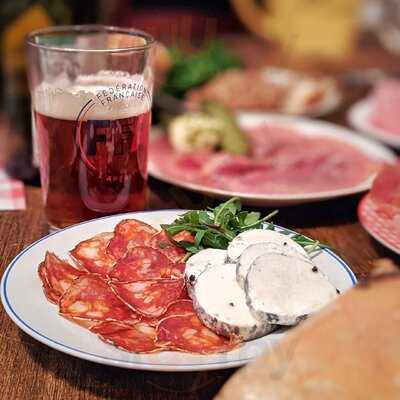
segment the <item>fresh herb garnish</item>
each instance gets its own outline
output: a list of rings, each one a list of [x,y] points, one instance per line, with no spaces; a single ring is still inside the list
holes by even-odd
[[[167,74],[163,90],[167,93],[177,97],[181,97],[190,89],[198,86],[206,82],[219,73],[227,69],[240,67],[241,63],[237,56],[235,55],[219,41],[211,42],[197,53],[192,55],[185,54],[180,48],[174,47],[170,49],[172,64]]]
[[[214,208],[209,208],[206,210],[196,210],[190,211],[177,218],[173,223],[162,225],[168,236],[173,241],[179,246],[184,248],[188,253],[187,257],[198,252],[203,249],[207,248],[226,249],[231,241],[240,233],[250,229],[262,228],[264,224],[277,214],[278,210],[273,211],[264,217],[258,212],[242,211],[242,206],[240,200],[235,197],[221,204]],[[281,233],[289,235],[296,242],[305,248],[308,252],[312,252],[328,246],[299,234],[294,234],[286,229]],[[194,237],[194,242],[182,241],[176,242],[172,238],[181,231],[189,231]],[[267,229],[275,230],[275,225],[270,222]]]

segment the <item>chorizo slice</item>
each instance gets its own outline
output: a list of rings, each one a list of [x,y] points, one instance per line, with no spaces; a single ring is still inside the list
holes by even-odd
[[[45,274],[45,265],[44,260],[43,262],[39,264],[38,271],[38,275],[42,283],[42,288],[45,295],[48,300],[52,303],[57,304],[59,299],[59,295],[51,288],[47,280],[47,278]]]
[[[174,262],[179,262],[185,257],[186,251],[182,248],[177,246],[170,241],[165,231],[161,229],[161,231],[152,236],[148,243],[149,246],[160,251],[166,256]]]
[[[143,322],[140,322],[133,325],[128,325],[118,322],[103,322],[90,328],[93,333],[97,334],[100,339],[107,343],[109,343],[125,351],[137,353],[151,353],[163,350],[163,348],[155,344],[155,328]]]
[[[121,282],[130,282],[143,280],[167,278],[172,278],[176,273],[180,278],[182,275],[179,268],[175,268],[175,264],[159,251],[150,247],[138,246],[128,251],[125,257],[119,260],[108,276],[113,280]]]
[[[195,310],[194,310],[192,301],[190,300],[184,299],[180,299],[170,304],[167,310],[163,315],[163,318],[171,316],[173,316],[191,314],[195,314]]]
[[[160,321],[156,329],[156,343],[161,346],[166,346],[173,350],[199,354],[208,354],[226,352],[231,350],[238,346],[238,341],[233,338],[229,339],[218,335],[202,324],[202,323],[195,314],[185,314],[187,315],[169,316]]]
[[[60,299],[59,304],[59,310],[60,314],[68,318],[74,318],[93,321],[117,321],[132,324],[138,322],[140,318],[119,299],[113,292],[109,286],[100,275],[92,274],[87,274],[77,279],[73,283]]]
[[[114,229],[114,236],[111,240],[107,248],[107,252],[115,258],[118,259],[122,258],[128,250],[136,246],[144,246],[157,231],[151,226],[141,221],[134,219],[127,219],[119,222]]]
[[[103,275],[107,275],[115,265],[116,259],[107,252],[107,247],[114,236],[113,233],[102,233],[79,243],[70,253],[73,258],[89,272],[96,273]]]
[[[59,299],[77,278],[87,273],[72,266],[67,262],[57,257],[54,253],[46,252],[44,261],[39,265],[38,272],[40,278],[42,282],[44,293],[50,302],[57,303]]]
[[[184,288],[184,283],[183,279],[163,279],[159,280],[150,280],[127,283],[112,283],[111,286],[120,299],[131,308],[140,314],[152,318],[157,318],[163,314],[171,303],[179,299]]]

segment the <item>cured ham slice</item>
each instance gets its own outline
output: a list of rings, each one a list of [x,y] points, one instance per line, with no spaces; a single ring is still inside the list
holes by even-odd
[[[124,258],[119,260],[109,275],[112,280],[123,282],[129,282],[153,279],[172,278],[176,273],[179,277],[182,275],[179,269],[174,269],[175,264],[167,257],[159,251],[150,247],[138,246],[129,251]]]
[[[382,213],[386,213],[389,218],[394,216],[396,214],[400,214],[400,160],[398,160],[396,165],[390,166],[386,166],[377,177],[374,181],[370,194],[372,198]]]
[[[143,322],[140,322],[131,326],[118,322],[103,322],[94,326],[90,329],[93,333],[97,334],[100,339],[117,347],[128,352],[143,353],[154,353],[163,349],[155,344],[155,328]]]
[[[170,316],[161,320],[157,327],[156,334],[156,342],[158,345],[167,346],[171,349],[186,352],[201,354],[206,354],[230,351],[237,346],[237,342],[233,339],[228,339],[216,334],[208,328],[204,326],[195,314],[186,314],[188,315]]]
[[[61,260],[54,253],[47,252],[44,260],[40,265],[38,269],[38,273],[41,280],[46,297],[53,303],[57,303],[60,298],[76,279],[86,273],[73,267],[65,261]]]
[[[107,253],[107,247],[110,241],[114,237],[113,233],[102,233],[80,243],[70,252],[72,257],[83,266],[86,270],[103,275],[107,275],[114,266],[117,260],[111,255]]]
[[[371,192],[365,196],[359,205],[358,214],[361,223],[369,233],[386,245],[396,251],[400,252],[400,159],[396,165],[385,167],[375,180]]]
[[[112,255],[114,258],[118,259],[124,256],[128,250],[136,246],[142,246],[146,244],[155,233],[157,233],[156,229],[145,223],[134,219],[126,219],[117,224],[114,231],[114,236],[111,240],[107,248],[108,253]]]
[[[169,239],[165,231],[161,229],[161,231],[157,233],[149,240],[148,245],[153,248],[158,250],[170,259],[175,262],[181,261],[186,253],[184,249],[173,244]]]
[[[165,312],[171,303],[179,299],[182,294],[184,287],[183,279],[164,279],[160,280],[151,280],[128,283],[113,283],[112,287],[117,296],[130,307],[142,315],[149,317],[159,317]]]
[[[59,304],[59,310],[61,315],[71,318],[75,318],[94,321],[118,321],[132,324],[139,321],[139,317],[121,301],[117,297],[106,282],[99,275],[89,274],[76,279],[73,283],[60,299]]]
[[[342,141],[324,136],[309,135],[279,126],[263,124],[248,130],[252,154],[248,156],[238,156],[221,152],[202,154],[202,162],[195,163],[189,168],[185,167],[189,161],[199,155],[195,153],[176,154],[165,137],[154,138],[150,148],[150,158],[153,165],[163,176],[180,181],[238,193],[270,195],[282,194],[319,193],[356,187],[364,183],[380,170],[382,163],[371,158],[355,147]]]

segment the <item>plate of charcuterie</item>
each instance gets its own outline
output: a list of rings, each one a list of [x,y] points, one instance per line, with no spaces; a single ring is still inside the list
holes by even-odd
[[[319,201],[358,193],[368,190],[383,164],[394,162],[395,157],[392,151],[377,143],[360,136],[348,129],[329,123],[305,118],[263,113],[241,113],[236,116],[238,124],[247,137],[250,149],[247,155],[229,154],[225,151],[194,150],[190,151],[178,151],[170,136],[155,131],[150,143],[149,162],[149,175],[175,185],[221,199],[237,196],[246,204],[259,205],[285,205]],[[197,135],[189,140],[200,140]],[[205,141],[210,140],[210,136],[200,139]]]
[[[37,340],[54,349],[82,359],[117,367],[161,371],[188,371],[230,368],[245,364],[284,336],[284,330],[299,323],[355,284],[356,279],[349,266],[332,251],[305,237],[269,224],[266,230],[256,214],[231,209],[232,203],[215,209],[215,224],[224,214],[224,222],[231,217],[240,222],[235,233],[243,230],[236,238],[214,228],[201,234],[179,228],[185,218],[213,218],[212,212],[206,210],[197,214],[180,210],[166,210],[130,213],[106,217],[78,224],[48,235],[23,250],[6,269],[1,282],[1,299],[5,310],[18,327]],[[206,247],[212,243],[218,248]]]
[[[385,167],[377,177],[370,192],[364,196],[359,205],[358,210],[358,214],[361,225],[379,242],[396,253],[400,255],[400,160],[396,165]]]

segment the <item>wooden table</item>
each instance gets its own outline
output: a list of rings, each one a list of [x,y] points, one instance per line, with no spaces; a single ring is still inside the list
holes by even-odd
[[[167,400],[187,399],[210,399],[234,371],[230,370],[190,373],[155,373],[120,369],[99,365],[71,357],[43,345],[19,330],[1,308],[0,317],[0,391],[2,399],[128,399],[160,399]],[[366,276],[371,267],[371,261],[379,257],[389,257],[399,262],[393,254],[375,242],[357,223],[355,211],[359,198],[357,196],[344,199],[300,206],[282,208],[276,222],[300,231],[333,246],[337,251],[351,266],[358,277]],[[2,272],[16,254],[29,244],[47,233],[47,228],[39,188],[27,188],[27,211],[0,212],[0,258]],[[201,207],[212,204],[211,200],[152,180],[151,185],[152,190],[150,208],[180,208]]]

